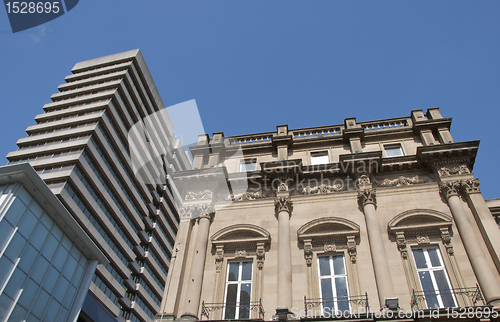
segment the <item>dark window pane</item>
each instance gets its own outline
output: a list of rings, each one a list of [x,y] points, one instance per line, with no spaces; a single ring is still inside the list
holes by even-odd
[[[330,266],[329,257],[319,257],[319,261],[320,275],[323,276],[327,276],[331,275]]]
[[[440,292],[444,307],[455,307],[456,305],[447,279],[446,274],[444,270],[436,270],[438,271],[434,271],[434,276],[438,286],[438,288]]]
[[[229,269],[227,281],[238,281],[239,273],[239,263],[229,263]]]
[[[419,276],[422,287],[426,300],[427,305],[429,309],[434,308],[439,308],[439,305],[434,287],[431,279],[430,272],[426,271],[427,272],[419,272]]]
[[[417,268],[420,269],[424,268],[428,268],[424,255],[424,254],[422,249],[414,249],[413,252],[413,254]]]
[[[235,318],[236,308],[237,290],[238,286],[237,284],[228,284],[227,287],[227,291],[225,304],[226,304],[224,319],[233,319]]]
[[[251,284],[249,283],[243,283],[245,284],[241,284],[240,300],[239,317],[241,319],[248,319],[250,316],[250,310],[251,288]]]
[[[342,312],[349,312],[348,292],[347,287],[347,278],[345,277],[339,277],[335,278],[335,284],[337,296],[337,302],[338,310]]]
[[[345,274],[344,256],[334,256],[333,258],[334,274],[336,275],[340,275]]]
[[[331,280],[330,278],[326,278],[324,279],[320,279],[321,285],[321,289],[322,301],[323,309],[324,311],[327,307],[329,310],[329,312],[334,312],[334,303],[332,297],[333,299],[333,293]]]
[[[442,266],[438,253],[437,248],[427,249],[429,255],[432,267],[437,267]]]
[[[252,279],[252,262],[243,262],[242,265],[242,275],[241,280],[244,281],[251,281]]]

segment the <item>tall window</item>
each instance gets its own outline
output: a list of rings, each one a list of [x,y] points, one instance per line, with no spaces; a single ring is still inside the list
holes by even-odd
[[[428,309],[434,308],[455,307],[456,303],[453,295],[451,291],[450,283],[438,248],[433,247],[431,248],[413,249],[412,251],[416,266],[420,282],[425,298]]]
[[[240,172],[249,172],[256,171],[257,169],[257,160],[255,159],[247,159],[245,160],[241,160],[240,167]]]
[[[317,165],[324,164],[328,164],[329,162],[328,152],[326,151],[321,151],[319,152],[311,152],[311,165]]]
[[[322,309],[324,310],[328,308],[329,312],[324,313],[331,313],[339,311],[344,312],[350,312],[350,307],[348,299],[349,299],[346,269],[345,264],[345,260],[343,255],[338,255],[334,256],[324,256],[318,257],[320,282]]]
[[[402,149],[401,144],[393,144],[389,145],[384,145],[384,148],[385,154],[387,158],[394,157],[404,156],[403,150]]]
[[[230,262],[228,266],[226,285],[225,306],[224,319],[246,319],[250,318],[250,306],[252,282],[252,262]]]

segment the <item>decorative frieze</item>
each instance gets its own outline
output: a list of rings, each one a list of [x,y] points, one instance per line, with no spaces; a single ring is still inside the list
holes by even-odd
[[[212,199],[212,195],[213,195],[212,191],[208,190],[204,190],[206,191],[196,192],[187,192],[186,197],[185,195],[185,200],[203,200]]]
[[[322,194],[338,192],[343,190],[343,185],[339,183],[338,184],[332,185],[323,184],[313,187],[307,186],[302,189],[301,194]]]
[[[417,184],[425,183],[428,181],[420,179],[418,175],[417,175],[413,177],[407,177],[401,176],[395,179],[393,179],[385,178],[381,184],[379,185],[382,187],[392,187],[407,186]]]
[[[198,204],[190,205],[183,207],[180,211],[180,219],[183,220],[187,220],[201,217],[202,216],[211,214],[214,212],[214,208],[212,204],[210,203],[205,203],[203,204]]]
[[[376,205],[376,191],[373,189],[369,189],[365,190],[362,190],[358,191],[358,202],[363,209],[366,204],[371,204]]]
[[[443,167],[439,168],[437,171],[440,177],[441,176],[459,175],[462,174],[469,174],[471,173],[469,169],[466,165],[457,165],[459,166]]]
[[[260,191],[252,192],[248,192],[248,191],[242,194],[234,195],[235,194],[230,194],[226,199],[226,201],[250,201],[268,197],[266,193],[262,190],[258,190]]]

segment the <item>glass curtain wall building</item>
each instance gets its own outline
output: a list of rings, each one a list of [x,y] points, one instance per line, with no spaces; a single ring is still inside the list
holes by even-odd
[[[35,117],[36,124],[27,128],[27,137],[17,140],[18,150],[8,154],[7,158],[10,164],[29,162],[108,259],[109,263],[105,265],[98,265],[80,316],[81,321],[152,321],[160,305],[179,221],[173,202],[173,192],[165,181],[166,163],[172,171],[190,170],[190,161],[180,143],[171,131],[172,125],[168,118],[156,118],[155,113],[165,108],[140,51],[134,50],[79,63],[72,68],[72,74],[65,78],[66,83],[59,86],[59,93],[51,96],[52,102],[43,106],[44,113]],[[145,133],[150,149],[164,152],[159,159],[152,160],[137,172],[130,161],[128,135],[129,130],[137,123],[144,123],[145,117],[158,123]]]

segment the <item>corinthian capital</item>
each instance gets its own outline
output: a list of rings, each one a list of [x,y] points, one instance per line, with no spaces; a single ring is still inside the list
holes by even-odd
[[[373,189],[368,189],[366,190],[362,190],[358,191],[358,201],[361,207],[363,207],[367,204],[371,204],[376,205],[376,191]]]
[[[460,191],[461,185],[460,181],[456,181],[452,182],[440,183],[440,191],[442,195],[445,199],[448,199],[453,196],[458,196]]]
[[[469,194],[474,193],[480,193],[479,184],[480,184],[479,179],[476,179],[472,180],[463,180],[461,181],[461,185],[463,189],[464,192]]]
[[[276,215],[278,215],[281,211],[285,211],[289,213],[290,215],[292,208],[292,203],[290,197],[276,197],[274,201],[275,203],[275,207]]]

